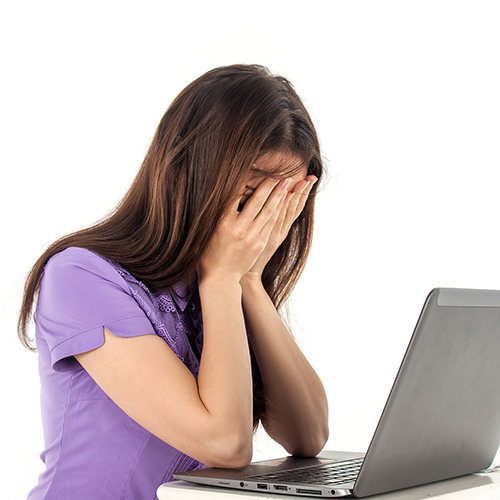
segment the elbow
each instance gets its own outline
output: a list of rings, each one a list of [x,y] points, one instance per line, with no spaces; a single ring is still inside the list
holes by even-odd
[[[304,433],[301,439],[288,443],[284,446],[288,453],[295,456],[304,457],[313,457],[319,454],[323,449],[329,437],[329,431],[328,426],[321,429],[312,429],[308,432]]]
[[[252,458],[253,452],[252,434],[245,433],[231,436],[227,435],[213,442],[207,455],[207,459],[203,462],[211,467],[224,468],[239,468],[244,467],[250,463]]]

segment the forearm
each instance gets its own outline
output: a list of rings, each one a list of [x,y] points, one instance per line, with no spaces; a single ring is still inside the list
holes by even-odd
[[[250,356],[241,302],[241,287],[237,281],[222,282],[214,280],[202,281],[199,285],[204,327],[204,343],[198,378],[198,387],[200,398],[207,410],[213,418],[221,432],[234,436],[235,449],[241,448],[242,455],[251,455],[252,439],[252,386]]]
[[[328,437],[328,407],[325,391],[319,378],[297,345],[282,321],[267,293],[259,280],[242,280],[243,298],[243,309],[252,347],[257,360],[263,381],[265,398],[270,402],[266,406],[265,428],[272,437],[281,444],[291,453],[299,455],[315,455],[322,449]]]

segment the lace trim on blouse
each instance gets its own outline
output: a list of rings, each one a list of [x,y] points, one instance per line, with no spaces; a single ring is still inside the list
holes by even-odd
[[[197,291],[194,292],[184,311],[180,310],[177,306],[170,291],[152,293],[146,286],[118,264],[110,259],[106,259],[117,271],[129,285],[132,295],[140,307],[145,313],[151,322],[156,334],[164,340],[178,357],[188,368],[194,376],[198,377],[199,361],[203,344],[203,331],[201,317],[201,307]]]

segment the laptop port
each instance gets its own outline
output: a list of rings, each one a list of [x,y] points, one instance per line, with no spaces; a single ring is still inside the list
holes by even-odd
[[[263,489],[267,490],[268,489],[268,485],[266,484],[261,483],[257,483],[257,488],[259,489]]]
[[[298,493],[313,495],[320,495],[322,494],[321,490],[304,489],[298,488],[297,490],[297,494]]]
[[[283,491],[287,491],[287,486],[283,485],[274,485],[274,489],[277,490]]]

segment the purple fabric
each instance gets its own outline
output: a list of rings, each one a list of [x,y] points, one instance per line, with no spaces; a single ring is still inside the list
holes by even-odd
[[[117,336],[159,335],[166,342],[196,377],[198,373],[203,335],[201,308],[196,286],[178,286],[171,292],[153,294],[144,285],[115,263],[83,248],[69,248],[51,258],[44,269],[35,317],[41,388],[41,405],[45,447],[40,456],[47,469],[40,475],[38,485],[29,493],[28,500],[154,500],[160,483],[171,481],[173,472],[205,467],[154,436],[125,414],[99,387],[73,356],[102,346],[104,339],[103,326]]]

